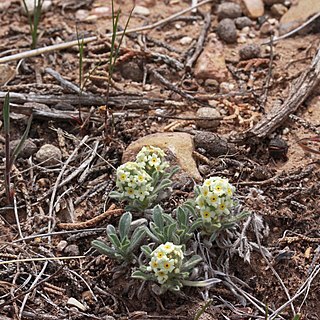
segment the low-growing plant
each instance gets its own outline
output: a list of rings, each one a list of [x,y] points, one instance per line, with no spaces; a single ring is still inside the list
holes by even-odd
[[[110,192],[109,196],[111,197],[128,203],[126,210],[130,210],[143,211],[153,206],[161,200],[167,194],[165,193],[171,186],[173,182],[169,179],[178,171],[177,167],[172,168],[170,172],[165,171],[170,165],[164,160],[164,152],[159,148],[151,146],[143,148],[138,154],[135,162],[128,162],[122,165],[117,169],[116,178],[116,183],[117,191]],[[148,153],[144,152],[148,147]]]
[[[158,294],[162,294],[167,291],[178,292],[184,286],[205,287],[221,281],[218,279],[211,279],[199,281],[192,281],[188,280],[190,274],[194,267],[202,261],[201,257],[197,255],[193,255],[190,259],[186,260],[183,250],[184,246],[176,245],[171,242],[167,242],[162,244],[152,251],[152,249],[147,245],[140,248],[149,260],[148,266],[146,265],[141,265],[140,268],[132,273],[132,277],[135,278],[144,280],[153,281],[161,286],[153,286],[153,290]]]
[[[186,244],[189,239],[193,236],[195,230],[200,227],[202,223],[200,219],[193,221],[191,220],[191,216],[187,207],[182,206],[178,207],[175,213],[176,217],[174,218],[169,214],[165,213],[161,206],[159,204],[153,208],[152,213],[152,220],[149,225],[149,228],[146,228],[146,231],[149,237],[154,241],[159,244],[167,242],[171,242],[177,245]]]
[[[231,185],[227,179],[216,177],[212,177],[205,180],[202,186],[197,186],[195,189],[196,198],[195,203],[202,220],[202,225],[203,233],[210,236],[210,242],[214,241],[219,233],[220,232],[233,226],[240,220],[244,218],[249,213],[243,212],[236,214],[234,209],[236,205],[234,198],[235,187]]]
[[[134,261],[136,259],[135,250],[140,246],[141,242],[145,236],[145,230],[144,226],[140,226],[135,229],[130,236],[130,228],[132,221],[132,216],[130,212],[125,212],[121,217],[119,221],[118,232],[113,225],[109,224],[107,227],[107,235],[111,245],[108,245],[105,241],[97,240],[92,241],[92,246],[96,249],[101,253],[106,255],[121,262],[129,263]]]

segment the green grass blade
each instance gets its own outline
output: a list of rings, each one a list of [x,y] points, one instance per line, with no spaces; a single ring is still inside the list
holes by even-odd
[[[11,157],[10,158],[10,167],[12,166],[15,160],[23,147],[24,144],[28,136],[31,127],[32,119],[33,121],[33,116],[31,115],[28,120],[27,126],[18,144],[14,150]]]

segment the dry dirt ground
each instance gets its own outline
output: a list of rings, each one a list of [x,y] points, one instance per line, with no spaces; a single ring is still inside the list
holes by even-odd
[[[214,132],[230,139],[250,129],[277,104],[283,103],[295,81],[309,66],[319,46],[319,34],[310,32],[281,40],[271,50],[262,45],[261,58],[239,62],[238,50],[243,44],[223,44],[223,54],[230,73],[222,86],[216,81],[209,82],[194,77],[194,66],[188,71],[183,65],[192,55],[203,26],[205,13],[211,13],[211,21],[203,47],[215,36],[218,21],[215,9],[218,2],[201,6],[197,14],[190,12],[144,32],[133,32],[124,38],[109,93],[107,66],[111,38],[103,36],[111,31],[110,2],[94,0],[68,1],[54,0],[51,8],[40,17],[38,48],[95,35],[96,40],[85,45],[83,59],[85,81],[81,95],[65,87],[45,70],[50,68],[75,85],[79,85],[79,46],[50,52],[1,65],[1,92],[11,92],[11,140],[20,139],[32,109],[34,114],[29,137],[33,143],[18,158],[12,170],[12,181],[15,193],[13,206],[6,199],[3,176],[0,180],[0,319],[192,319],[204,304],[200,290],[186,288],[179,297],[171,293],[156,297],[147,285],[138,297],[139,281],[130,279],[129,273],[122,272],[114,262],[94,251],[89,243],[100,236],[104,237],[107,223],[117,224],[119,217],[111,216],[96,222],[91,219],[103,213],[112,204],[107,194],[115,186],[114,167],[120,165],[123,152],[131,142],[151,133],[170,131],[184,131],[193,135],[199,131],[211,131],[196,124],[197,110],[205,105],[216,106],[223,118]],[[295,113],[304,123],[288,119],[267,137],[252,143],[236,144],[234,154],[214,156],[209,146],[196,147],[195,159],[203,178],[215,175],[225,175],[237,188],[239,197],[246,208],[263,217],[265,228],[261,243],[273,256],[266,259],[258,248],[253,252],[249,263],[234,255],[225,270],[248,296],[223,283],[211,288],[208,293],[212,301],[199,319],[265,319],[265,309],[276,310],[303,288],[303,293],[294,299],[293,304],[301,319],[320,319],[319,257],[320,253],[319,147],[320,103],[319,91],[314,90]],[[30,50],[30,36],[27,18],[21,12],[19,1],[11,1],[10,7],[0,13],[0,57]],[[133,14],[128,29],[149,25],[189,7],[191,1],[174,1],[139,1],[149,5],[149,16]],[[38,162],[34,155],[43,144],[53,144],[61,150],[62,158],[48,166]],[[166,207],[173,210],[177,202],[192,196],[193,186],[189,184],[178,184]],[[271,38],[267,35],[261,35],[259,22],[255,19],[246,43],[260,43]],[[121,7],[120,25],[123,29],[133,3],[115,0],[115,8]],[[289,303],[281,313],[281,319],[294,319]],[[5,157],[4,149],[5,137],[1,130],[0,139],[1,159]],[[55,257],[86,256],[78,259],[55,260]],[[253,242],[257,240],[253,229],[246,234]],[[86,92],[98,97],[93,102],[86,99]],[[69,298],[78,300],[85,309],[75,306]],[[154,74],[154,70],[168,80],[167,84]],[[32,94],[40,96],[38,100],[27,100]],[[188,45],[180,40],[186,37],[192,38]],[[68,227],[59,226],[60,221],[71,223]],[[5,170],[4,160],[0,165],[1,172]],[[53,258],[38,261],[33,258]],[[179,71],[177,61],[184,67]]]

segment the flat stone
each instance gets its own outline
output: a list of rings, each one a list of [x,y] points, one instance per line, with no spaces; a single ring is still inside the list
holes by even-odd
[[[222,117],[218,110],[214,109],[216,108],[206,107],[201,107],[203,108],[199,108],[196,113],[196,117],[216,118]],[[220,122],[220,120],[215,119],[217,120],[211,119],[213,120],[207,119],[209,120],[196,120],[196,124],[199,128],[208,129],[215,129],[219,126]]]
[[[262,0],[242,0],[243,8],[244,13],[251,18],[255,19],[261,16],[263,16],[264,12],[264,4]]]
[[[236,43],[237,41],[237,32],[236,28],[235,23],[232,19],[226,18],[222,20],[221,20],[218,25],[216,31],[220,39],[221,39],[227,43]]]
[[[224,45],[219,41],[214,39],[206,45],[203,51],[199,57],[195,66],[194,73],[195,77],[197,80],[201,79],[205,80],[210,79],[216,79],[219,83],[228,79],[229,73],[226,65],[224,53]]]
[[[202,179],[200,174],[197,168],[196,163],[192,156],[192,152],[194,151],[194,144],[193,139],[191,135],[186,133],[172,132],[174,133],[157,133],[145,136],[131,143],[128,147],[124,152],[122,159],[123,163],[130,161],[135,160],[136,154],[140,151],[143,146],[150,145],[158,147],[164,150],[170,158],[172,157],[171,165],[176,164],[180,166],[181,170],[185,171],[189,176],[197,181],[201,181]]]
[[[225,2],[221,4],[220,4],[217,11],[217,15],[219,20],[226,18],[234,19],[235,18],[241,17],[242,13],[242,10],[240,5],[236,3],[230,2]]]
[[[279,31],[280,35],[288,32],[294,29],[306,21],[310,17],[320,11],[320,0],[301,0],[297,3],[292,5],[288,11],[282,16],[280,22]]]
[[[38,151],[35,156],[36,160],[40,163],[43,163],[44,166],[56,165],[60,162],[62,158],[62,154],[59,148],[53,145],[49,144],[44,144]]]

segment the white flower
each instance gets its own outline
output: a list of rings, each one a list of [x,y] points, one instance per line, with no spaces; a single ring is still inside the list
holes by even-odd
[[[172,272],[175,268],[175,260],[173,259],[168,260],[162,261],[161,266],[161,270],[162,270],[167,273],[168,273]]]
[[[206,222],[211,222],[212,214],[212,212],[207,208],[203,209],[205,210],[201,210],[201,215],[202,219]]]
[[[167,242],[163,245],[162,246],[163,251],[167,254],[171,253],[174,249],[174,247],[175,247],[173,243],[169,242]]]

